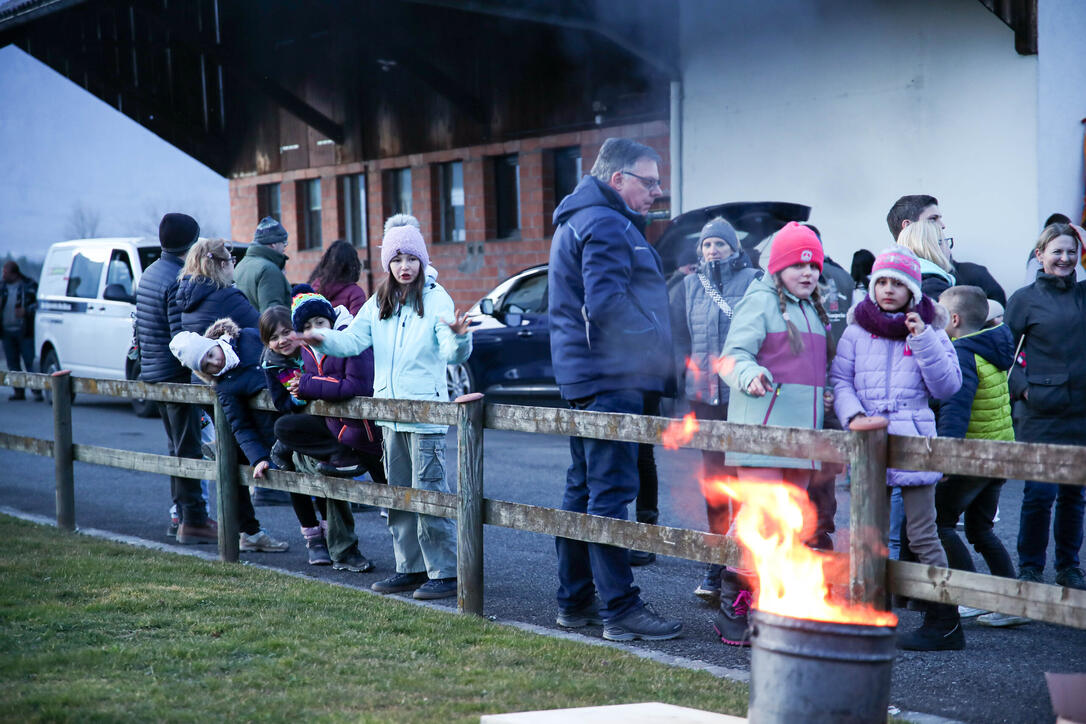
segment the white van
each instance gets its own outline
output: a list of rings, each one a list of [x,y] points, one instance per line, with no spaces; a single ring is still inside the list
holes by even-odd
[[[142,271],[160,256],[161,248],[157,239],[134,238],[72,240],[53,244],[48,250],[39,280],[38,305],[35,321],[35,340],[38,369],[47,374],[60,369],[68,369],[76,376],[116,379],[136,379],[139,373],[138,362],[132,352],[135,293]],[[143,401],[135,401],[136,414],[152,415],[155,407]]]
[[[161,251],[159,240],[137,237],[75,240],[56,243],[49,248],[42,268],[38,291],[38,305],[35,320],[35,339],[38,370],[48,374],[61,369],[69,369],[74,376],[133,380],[139,377],[139,357],[133,345],[135,305],[135,292],[144,269],[160,257]],[[135,413],[145,417],[157,415],[156,406],[141,399],[132,402]],[[250,244],[233,242],[231,246],[235,260],[240,260]]]

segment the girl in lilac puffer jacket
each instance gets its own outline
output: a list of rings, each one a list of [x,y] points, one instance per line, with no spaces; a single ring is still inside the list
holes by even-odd
[[[869,294],[848,313],[849,326],[842,335],[830,372],[838,418],[844,423],[861,416],[882,416],[889,419],[889,434],[932,437],[937,434],[934,415],[928,404],[929,398],[946,399],[958,392],[962,379],[956,353],[944,329],[949,319],[946,309],[921,293],[921,273],[918,258],[902,247],[893,247],[878,255],[871,274]],[[947,567],[947,558],[939,539],[935,522],[934,489],[942,474],[935,472],[888,470],[887,485],[901,488],[910,550],[925,564]],[[964,647],[956,606],[934,604],[929,606],[922,629],[900,638],[899,646],[914,650]]]

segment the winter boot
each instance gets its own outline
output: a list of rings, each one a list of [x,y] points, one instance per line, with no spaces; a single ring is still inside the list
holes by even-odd
[[[310,565],[331,565],[332,561],[330,557],[325,538],[322,528],[318,525],[310,528],[304,527],[301,528],[302,533],[305,540],[308,553],[308,561]]]
[[[749,583],[733,571],[725,569],[720,580],[720,604],[719,609],[713,620],[713,626],[717,635],[723,643],[735,646],[750,646],[749,610],[752,603],[752,595]]]
[[[926,609],[922,625],[916,630],[899,637],[897,644],[899,649],[921,651],[960,650],[965,648],[965,641],[957,606],[953,604],[944,604],[928,603]]]

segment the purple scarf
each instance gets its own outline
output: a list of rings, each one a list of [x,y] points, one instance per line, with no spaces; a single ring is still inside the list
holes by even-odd
[[[903,340],[908,336],[909,331],[905,324],[905,313],[888,313],[883,311],[870,297],[866,297],[854,307],[854,321],[866,331],[880,337],[897,340]],[[919,305],[914,308],[919,314],[924,323],[929,326],[936,317],[935,305],[929,297],[923,296]]]

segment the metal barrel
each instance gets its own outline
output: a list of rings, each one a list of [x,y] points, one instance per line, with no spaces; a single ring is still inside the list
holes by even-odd
[[[752,646],[750,696],[748,718],[749,724],[820,723],[851,723],[886,722],[892,665],[895,654],[895,629],[891,627],[836,623],[798,619],[752,610]]]

